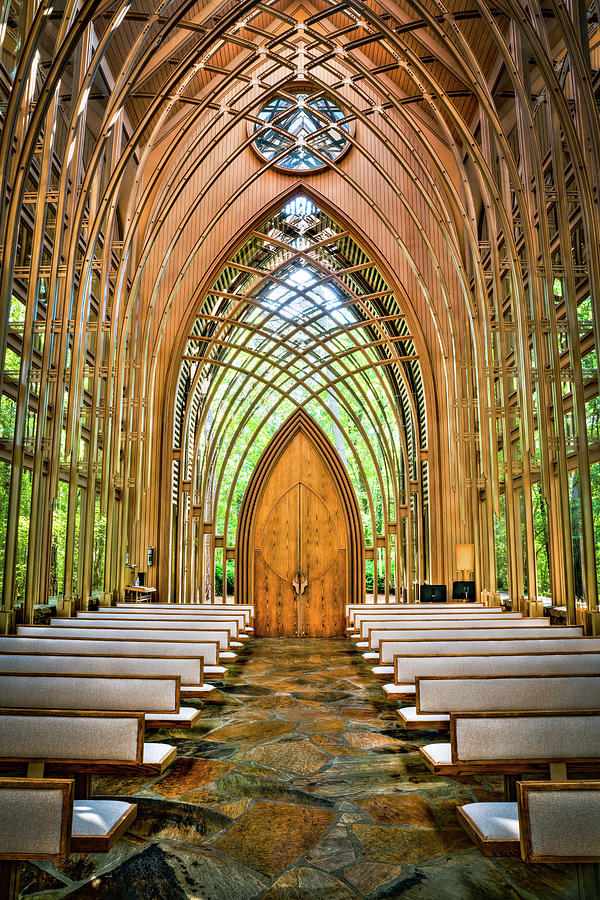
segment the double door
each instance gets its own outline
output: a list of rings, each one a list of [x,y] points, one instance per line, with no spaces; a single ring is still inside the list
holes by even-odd
[[[333,636],[343,634],[344,606],[347,597],[346,530],[343,509],[332,473],[306,435],[300,431],[291,441],[270,473],[256,513],[254,533],[254,593],[256,634],[268,636]]]

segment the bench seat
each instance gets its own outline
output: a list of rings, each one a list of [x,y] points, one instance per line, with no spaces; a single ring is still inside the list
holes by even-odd
[[[450,743],[441,743],[431,744],[420,748],[421,755],[429,768],[437,774],[450,774],[455,773],[455,768],[452,763],[451,747]]]
[[[414,698],[416,691],[416,687],[414,683],[393,684],[389,683],[382,686],[382,690],[387,699],[395,699]]]
[[[518,775],[541,772],[551,772],[554,780],[557,771],[563,772],[566,779],[567,765],[579,772],[600,770],[600,712],[592,710],[565,710],[536,711],[464,712],[450,714],[450,743],[430,744],[419,749],[426,765],[437,775],[459,775],[475,773]]]
[[[431,713],[433,714],[418,713],[416,707],[405,707],[397,711],[397,716],[407,730],[441,730],[449,728],[450,714]]]
[[[461,654],[450,654],[433,655],[429,653],[405,656],[398,655],[394,659],[394,683],[399,684],[414,683],[418,677],[499,676],[531,675],[551,673],[558,674],[600,674],[600,653],[593,649],[589,651],[579,651],[564,650],[556,652],[542,650],[526,653],[507,653],[503,655]]]
[[[136,819],[137,811],[137,805],[122,801],[88,799],[74,801],[71,840],[71,852],[88,853],[104,853],[109,851]]]
[[[163,774],[175,759],[177,754],[177,747],[162,743],[154,742],[144,742],[141,761],[130,761],[102,762],[79,760],[73,763],[65,763],[58,761],[54,761],[48,764],[46,768],[49,773],[67,777],[70,773],[85,774],[121,774],[147,776]]]
[[[217,641],[189,641],[177,642],[166,640],[142,640],[127,638],[118,639],[113,636],[105,638],[78,638],[56,633],[59,629],[52,629],[54,635],[46,637],[14,636],[0,636],[0,653],[13,651],[22,654],[38,653],[43,655],[52,654],[95,656],[161,657],[165,658],[174,657],[202,658],[206,666],[219,666],[219,650]]]
[[[495,635],[478,638],[461,639],[460,637],[417,640],[413,637],[405,640],[381,640],[380,645],[380,658],[382,666],[393,665],[395,656],[455,656],[472,655],[505,656],[512,653],[527,654],[538,652],[568,652],[591,651],[600,652],[600,637],[566,636],[556,636],[558,630],[565,631],[561,626],[546,629],[543,637],[532,638],[524,632],[517,637],[509,637],[499,638]]]
[[[457,816],[460,823],[484,856],[489,857],[513,857],[520,858],[520,834],[517,802],[478,802],[466,804],[457,809]]]
[[[215,690],[215,685],[209,683],[205,683],[201,685],[181,685],[180,692],[180,697],[186,697],[189,699],[197,698],[202,699]]]
[[[191,729],[196,723],[201,716],[201,711],[190,707],[180,707],[179,712],[170,713],[145,713],[145,724],[146,728],[171,728]]]
[[[388,678],[391,674],[393,677],[394,671],[394,665],[380,665],[371,668],[372,674],[377,678]]]

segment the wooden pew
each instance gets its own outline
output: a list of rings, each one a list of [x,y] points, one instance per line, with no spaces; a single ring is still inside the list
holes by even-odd
[[[472,620],[508,620],[531,621],[550,621],[543,619],[537,619],[525,620],[521,612],[503,612],[497,609],[485,609],[453,610],[444,611],[438,610],[432,612],[413,610],[409,613],[400,613],[389,609],[384,611],[356,611],[353,617],[352,624],[355,628],[349,630],[354,633],[361,631],[361,624],[367,620],[375,624],[386,622],[433,621]]]
[[[600,711],[556,710],[551,712],[529,711],[450,713],[450,742],[430,744],[419,749],[426,766],[436,774],[449,776],[475,773],[517,775],[536,773],[550,774],[552,780],[567,778],[567,765],[577,770],[596,771],[600,766]]]
[[[217,641],[177,641],[106,638],[90,638],[86,639],[58,636],[51,637],[0,636],[0,654],[9,651],[15,651],[22,654],[33,653],[58,653],[99,656],[112,655],[136,657],[193,657],[204,660],[204,673],[208,675],[226,675],[227,669],[219,664],[219,649]]]
[[[243,647],[244,643],[238,639],[239,635],[238,622],[229,620],[191,621],[171,620],[136,619],[114,620],[101,617],[96,620],[86,620],[66,618],[52,619],[49,626],[18,626],[18,628],[31,628],[48,627],[65,630],[74,633],[83,634],[87,631],[94,630],[100,630],[113,633],[122,630],[130,630],[159,633],[164,632],[179,632],[179,637],[195,639],[210,636],[213,632],[217,632],[221,645],[221,649],[225,652]],[[225,639],[223,632],[228,633],[229,638]],[[247,636],[243,635],[244,641],[248,640]]]
[[[523,675],[542,674],[550,672],[557,674],[596,674],[600,658],[598,650],[574,651],[567,650],[558,652],[546,651],[537,651],[529,653],[509,652],[505,654],[424,654],[395,656],[394,661],[394,684],[384,684],[382,689],[387,699],[401,699],[410,702],[416,695],[416,679],[420,676],[458,677],[462,675],[484,676],[489,675]]]
[[[583,630],[582,626],[526,627],[520,622],[502,623],[495,622],[474,626],[468,623],[453,623],[441,624],[424,627],[401,626],[389,627],[369,627],[368,638],[364,643],[369,649],[362,654],[364,659],[380,659],[380,645],[382,641],[405,640],[413,638],[418,640],[444,638],[453,639],[483,638],[487,636],[501,638],[525,635],[530,638],[543,638],[551,634],[557,637],[575,636],[583,637]]]
[[[230,629],[218,629],[211,627],[197,631],[180,630],[176,628],[168,630],[160,627],[148,628],[127,627],[121,626],[115,628],[82,626],[65,628],[53,626],[35,625],[18,625],[17,630],[17,637],[32,638],[83,639],[140,640],[179,642],[199,641],[208,642],[216,642],[219,648],[219,657],[220,661],[234,659],[236,654],[229,651],[230,641]]]
[[[394,658],[398,656],[449,655],[469,655],[478,654],[498,656],[513,653],[527,653],[539,651],[571,651],[600,650],[600,638],[570,636],[554,637],[555,630],[553,626],[544,637],[534,638],[522,636],[501,639],[490,637],[462,639],[458,638],[453,639],[443,638],[415,640],[381,640],[380,645],[380,653],[381,665],[371,669],[372,673],[377,677],[388,677],[394,673]]]
[[[485,613],[488,608],[479,603],[473,603],[467,604],[460,602],[458,603],[426,604],[359,604],[347,605],[345,613],[347,624],[350,629],[354,624],[355,615],[360,613],[405,614],[415,613],[419,615],[424,614],[443,614],[455,611],[468,612],[472,611]],[[492,611],[498,613],[500,609],[496,608]]]
[[[199,709],[180,707],[180,676],[65,674],[52,674],[39,672],[17,673],[5,672],[0,657],[0,708],[66,709],[139,712],[144,712],[146,728],[191,728],[201,715]]]
[[[239,642],[238,647],[251,638],[245,631],[246,626],[244,617],[242,613],[231,616],[212,615],[192,616],[154,615],[148,612],[136,613],[132,611],[120,611],[113,615],[92,613],[79,613],[75,619],[51,619],[51,624],[77,623],[66,627],[81,627],[81,625],[123,627],[128,627],[132,625],[157,626],[175,628],[201,629],[209,624],[219,628],[224,623],[237,623],[237,628],[231,628],[232,638]]]
[[[115,607],[101,607],[100,611],[105,611],[113,612],[121,610],[145,610],[187,615],[192,614],[201,614],[207,611],[214,611],[221,610],[226,611],[243,612],[246,617],[247,630],[252,631],[252,623],[255,613],[254,605],[232,604],[179,604],[118,602]]]
[[[441,730],[448,728],[451,712],[470,712],[524,710],[563,710],[600,708],[600,654],[598,654],[596,674],[549,674],[504,676],[494,675],[452,677],[436,677],[420,676],[416,677],[416,706],[399,709],[397,714],[404,727],[410,730],[434,729]]]
[[[13,651],[5,651],[0,654],[0,670],[7,672],[32,672],[87,675],[125,675],[178,676],[181,682],[180,695],[185,698],[201,698],[214,691],[214,685],[203,683],[203,659],[198,657],[154,657],[108,656],[56,654],[35,652],[24,654]]]
[[[597,863],[600,859],[600,781],[556,782],[552,781],[517,782],[517,802],[469,803],[457,809],[458,820],[484,855],[490,857],[520,857],[527,863]],[[597,898],[598,893],[589,895]]]
[[[154,775],[163,773],[176,756],[176,747],[161,743],[144,743],[144,713],[68,710],[22,709],[0,709],[0,757],[3,767],[20,763],[27,766],[29,776],[43,777],[45,767],[50,767],[52,771],[67,775],[96,773],[101,772]]]
[[[0,896],[6,900],[15,900],[19,895],[19,861],[29,860],[48,861],[64,861],[72,853],[107,852],[135,820],[138,805],[116,800],[74,800],[74,781],[70,779],[0,778]]]
[[[376,617],[366,616],[357,621],[357,630],[350,635],[350,639],[354,641],[357,649],[362,649],[364,641],[368,639],[368,631],[374,628],[385,629],[428,627],[449,627],[453,625],[457,627],[504,627],[516,625],[528,627],[547,627],[551,624],[547,619],[525,619],[513,617],[509,614],[501,614],[485,617],[466,616],[462,614],[457,614],[452,616],[440,617],[436,616],[424,617]]]

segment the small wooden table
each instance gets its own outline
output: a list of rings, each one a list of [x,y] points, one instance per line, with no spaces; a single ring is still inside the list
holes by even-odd
[[[124,596],[127,601],[129,593],[129,599],[135,602],[158,602],[157,592],[157,588],[153,586],[129,585],[124,587]]]

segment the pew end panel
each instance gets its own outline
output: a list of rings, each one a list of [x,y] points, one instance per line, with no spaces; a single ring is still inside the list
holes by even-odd
[[[561,782],[552,781],[536,782],[518,782],[517,787],[518,816],[520,825],[520,849],[522,860],[531,863],[600,863],[600,780]]]
[[[73,819],[74,783],[71,779],[17,778],[0,778],[0,861],[38,860],[42,861],[65,860],[71,851],[71,836]]]

